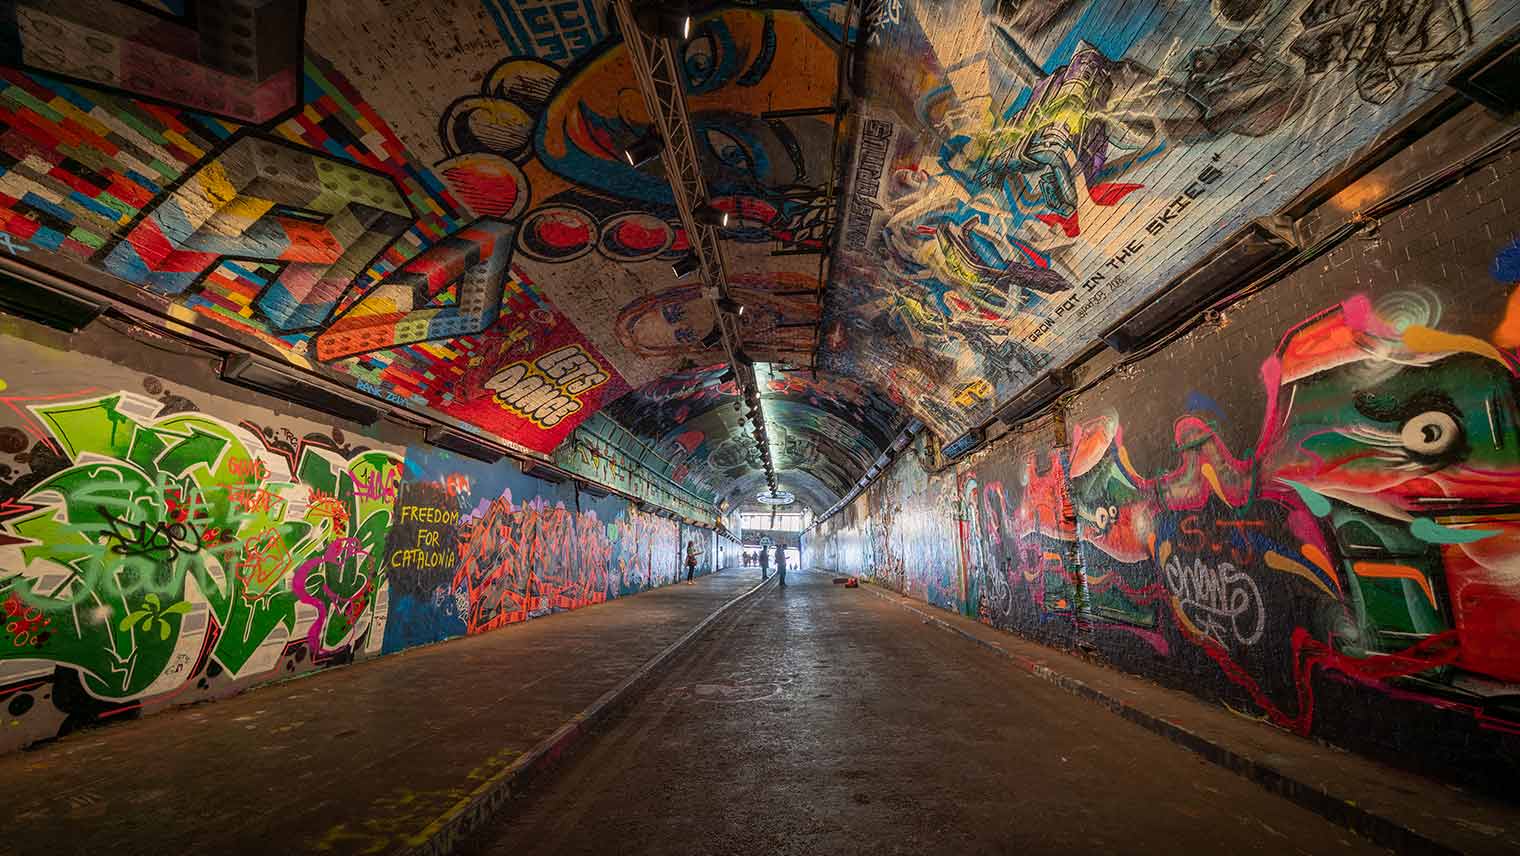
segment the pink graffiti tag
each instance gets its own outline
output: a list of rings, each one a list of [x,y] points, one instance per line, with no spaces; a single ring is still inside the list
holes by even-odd
[[[362,500],[394,500],[401,481],[401,471],[399,467],[387,467],[384,471],[372,470],[364,474],[362,479],[351,472],[346,473],[354,489],[355,497]]]
[[[340,564],[352,558],[360,558],[368,555],[356,538],[339,538],[330,543],[324,552],[302,564],[295,572],[290,586],[300,602],[309,604],[317,610],[318,616],[308,632],[307,641],[313,656],[322,656],[337,653],[342,648],[325,648],[322,638],[334,606],[352,622],[362,614],[374,586],[373,579],[367,579],[362,587],[352,595],[340,595],[327,584],[324,575],[320,598],[309,591],[308,583],[313,571],[330,564]]]

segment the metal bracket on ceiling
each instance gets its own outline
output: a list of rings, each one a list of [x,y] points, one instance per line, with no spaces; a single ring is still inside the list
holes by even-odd
[[[713,290],[714,313],[726,356],[745,398],[760,398],[752,362],[744,353],[737,315],[721,310],[719,302],[730,298],[718,227],[697,220],[696,211],[708,204],[707,192],[684,94],[684,83],[675,43],[665,35],[648,33],[640,27],[632,0],[614,0],[613,6],[643,101],[663,145],[663,163],[679,216],[703,280]],[[755,434],[771,490],[777,489],[776,474],[760,407],[754,409]]]

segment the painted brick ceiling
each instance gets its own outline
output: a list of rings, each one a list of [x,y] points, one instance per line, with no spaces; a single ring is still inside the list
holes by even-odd
[[[604,4],[587,0],[440,0],[415,4],[262,0],[221,3],[18,0],[8,6],[0,84],[0,228],[24,258],[423,413],[443,415],[535,452],[549,453],[599,409],[645,440],[701,491],[741,501],[765,485],[717,350],[702,345],[714,322],[712,301],[669,269],[687,248],[663,173],[629,168],[617,154],[649,127],[628,57]],[[723,244],[748,352],[759,364],[765,413],[783,487],[823,508],[843,494],[913,415],[947,440],[987,418],[996,402],[1090,343],[1099,329],[1208,252],[1249,218],[1271,213],[1428,96],[1450,70],[1520,18],[1514,3],[1493,2],[921,0],[706,4],[681,52],[711,201],[736,218]],[[862,6],[850,112],[835,121],[845,15]],[[837,182],[840,215],[826,202]]]

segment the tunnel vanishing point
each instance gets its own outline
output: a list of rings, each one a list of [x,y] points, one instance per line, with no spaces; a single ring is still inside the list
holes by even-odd
[[[0,728],[1,852],[490,853],[1367,852],[1516,852],[1520,832],[1520,0],[50,0],[3,0],[0,9]]]

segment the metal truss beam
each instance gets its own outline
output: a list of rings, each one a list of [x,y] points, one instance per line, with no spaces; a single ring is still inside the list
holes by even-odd
[[[676,44],[666,37],[649,35],[641,30],[635,18],[633,0],[614,0],[613,6],[645,106],[662,141],[664,167],[690,248],[700,265],[699,271],[710,291],[724,350],[740,388],[759,391],[753,367],[737,359],[743,351],[737,317],[722,311],[717,302],[730,296],[718,229],[695,221],[695,210],[709,200],[684,94],[684,82]],[[774,462],[768,442],[759,445],[771,490],[777,490]],[[764,427],[764,414],[756,416],[757,427]]]

